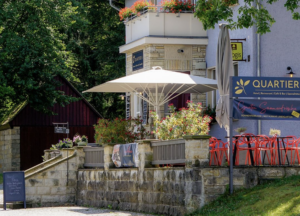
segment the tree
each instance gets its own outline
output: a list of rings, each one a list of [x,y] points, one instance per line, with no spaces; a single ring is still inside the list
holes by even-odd
[[[50,108],[56,103],[63,106],[77,99],[66,95],[56,88],[61,84],[54,79],[58,74],[66,78],[71,76],[70,68],[75,62],[71,53],[66,50],[66,45],[64,41],[66,38],[66,31],[73,22],[77,12],[71,1],[65,0],[16,0],[12,1],[4,0],[0,0],[0,111],[9,108],[13,104],[17,104],[26,101],[35,109],[47,113],[51,113]]]
[[[76,87],[81,92],[95,86],[120,77],[125,75],[125,55],[119,54],[119,47],[125,43],[125,26],[119,19],[118,12],[110,6],[108,1],[104,0],[83,0],[78,7],[81,15],[82,16],[81,21],[85,19],[86,23],[82,23],[77,22],[73,24],[68,33],[68,44],[67,49],[74,54],[77,64],[73,65],[72,72],[74,76],[72,82]],[[111,93],[86,93],[82,95],[101,113],[104,118],[113,118],[121,116],[125,116],[125,103],[120,99],[119,94]],[[114,3],[121,7],[124,6],[124,1],[114,2]]]
[[[202,22],[205,30],[209,29],[214,27],[218,22],[223,20],[229,23],[229,28],[234,29],[239,29],[253,27],[251,26],[256,25],[257,29],[257,33],[264,34],[270,31],[270,27],[275,21],[273,17],[269,13],[267,9],[260,3],[256,0],[244,0],[244,4],[238,10],[239,14],[236,21],[232,20],[233,11],[230,5],[236,4],[238,0],[198,0],[196,8],[195,16],[199,18]],[[299,7],[299,0],[289,0],[281,1],[279,2],[285,2],[284,7],[292,13],[292,18],[296,20],[300,20],[300,14],[296,11]],[[265,2],[269,5],[280,0],[266,0]],[[257,3],[259,7],[256,6]],[[263,0],[260,1],[263,2]]]
[[[9,108],[26,101],[36,110],[51,114],[50,108],[57,103],[63,106],[77,99],[66,95],[56,89],[60,84],[55,80],[55,76],[60,75],[69,80],[80,92],[105,82],[125,75],[125,56],[119,54],[119,47],[125,43],[125,26],[119,19],[117,11],[110,6],[108,0],[18,0],[14,1],[0,0],[0,118]],[[120,101],[119,94],[107,93],[88,93],[83,95],[104,117],[111,118],[125,115],[125,108],[124,101]],[[124,1],[120,0],[114,3],[120,7],[124,6]]]

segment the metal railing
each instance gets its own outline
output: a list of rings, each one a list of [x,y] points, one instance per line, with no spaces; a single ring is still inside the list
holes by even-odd
[[[122,22],[125,24],[129,21],[134,19],[143,15],[146,15],[146,13],[151,12],[157,13],[156,17],[157,15],[158,17],[160,13],[168,13],[172,12],[168,9],[166,9],[165,11],[164,6],[146,6],[148,7],[144,7],[144,9],[137,14],[139,15],[134,14],[129,17],[125,20]],[[180,17],[180,13],[194,13],[194,11],[189,10],[191,11],[185,11],[177,12],[177,17]]]
[[[85,160],[84,167],[104,167],[104,148],[102,147],[86,147],[88,148],[84,148],[85,156]]]
[[[162,141],[152,142],[153,154],[153,159],[152,164],[181,164],[185,163],[185,140],[183,139],[177,139],[179,140]]]

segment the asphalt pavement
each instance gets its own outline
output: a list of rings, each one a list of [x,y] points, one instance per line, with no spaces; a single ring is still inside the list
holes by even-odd
[[[102,216],[151,216],[150,214],[146,214],[131,212],[121,211],[117,211],[108,209],[104,209],[73,206],[67,207],[63,206],[65,207],[42,207],[38,208],[16,209],[9,209],[5,210],[2,208],[0,208],[0,215],[3,216],[54,216],[52,215],[59,216],[95,216],[93,215]],[[0,204],[3,204],[3,184],[0,184]]]
[[[136,213],[132,212],[120,211],[116,211],[108,209],[104,209],[92,208],[82,207],[72,206],[70,207],[48,207],[20,209],[8,209],[6,210],[0,209],[0,215],[3,216],[55,216],[108,216],[153,216],[149,214]]]

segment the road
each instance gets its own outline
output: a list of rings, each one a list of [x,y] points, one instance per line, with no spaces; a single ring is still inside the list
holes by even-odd
[[[52,207],[38,208],[16,209],[7,209],[6,211],[2,209],[0,211],[0,215],[3,216],[56,216],[109,216],[151,216],[148,214],[137,213],[131,212],[121,211],[117,211],[106,209],[89,208],[85,207],[72,206],[70,207]]]

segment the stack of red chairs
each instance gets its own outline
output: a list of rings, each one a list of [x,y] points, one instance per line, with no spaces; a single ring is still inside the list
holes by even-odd
[[[256,162],[256,152],[257,142],[257,138],[254,134],[248,133],[244,134],[242,135],[244,136],[237,136],[236,141],[235,139],[236,145],[235,143],[236,153],[236,165],[239,165],[239,160],[240,152],[245,151],[246,151],[245,165],[252,165],[251,162],[250,151],[254,151],[253,158],[255,164]]]
[[[211,167],[212,163],[215,164],[219,165],[218,155],[217,151],[218,143],[218,139],[215,137],[211,137],[209,140],[209,146],[210,156],[210,160],[209,164]]]
[[[210,160],[209,165],[211,165],[213,163],[218,165],[221,166],[223,161],[224,155],[229,164],[228,151],[228,142],[224,142],[214,137],[211,137],[209,141],[210,141],[209,148],[210,146]]]
[[[273,159],[274,151],[273,151],[276,140],[276,137],[270,138],[268,136],[264,135],[258,135],[256,150],[256,161],[257,161],[256,165],[263,165],[266,157],[269,165],[273,165],[274,161]]]
[[[294,166],[296,157],[297,155],[298,164],[299,162],[299,154],[298,149],[299,151],[298,144],[300,142],[298,142],[296,137],[294,136],[286,136],[284,139],[283,137],[277,146],[276,144],[276,158],[279,165],[278,152],[278,148],[279,148],[281,156],[281,162],[283,165],[286,164],[286,163],[288,159],[288,150],[290,153],[290,157],[289,164]],[[293,158],[293,154],[294,152],[294,156]]]

